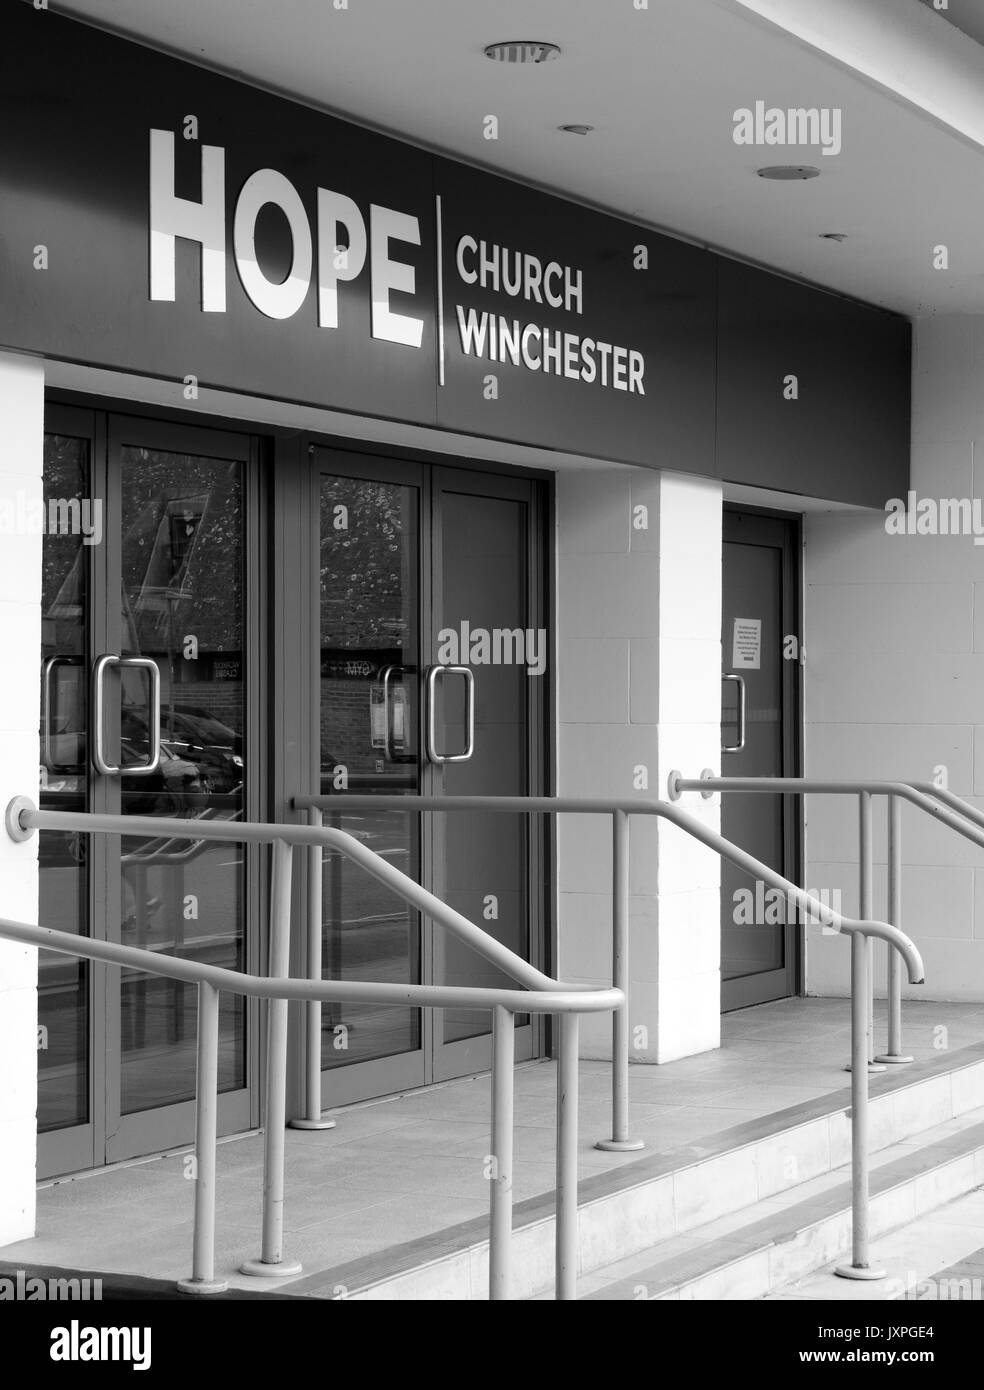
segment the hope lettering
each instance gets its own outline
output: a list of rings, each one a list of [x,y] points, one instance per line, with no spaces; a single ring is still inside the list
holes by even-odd
[[[368,257],[371,295],[371,333],[374,338],[418,348],[422,342],[423,318],[395,312],[390,306],[390,293],[415,294],[415,267],[390,258],[390,241],[421,245],[419,218],[372,203],[368,225],[355,201],[339,192],[317,188],[317,233],[315,238],[301,197],[291,181],[274,169],[261,169],[246,179],[237,199],[233,219],[233,253],[243,288],[254,306],[271,319],[287,319],[299,311],[309,291],[317,251],[318,326],[331,330],[339,326],[338,283],[355,280],[363,271]],[[175,136],[171,130],[150,130],[150,299],[165,301],[175,300],[175,241],[179,237],[201,245],[201,307],[204,312],[226,312],[226,230],[225,151],[221,146],[201,145],[201,202],[181,198],[175,195]],[[292,240],[291,266],[284,280],[271,281],[258,263],[255,242],[257,216],[268,203],[278,207],[288,223]],[[340,250],[340,228],[344,228],[348,246]]]

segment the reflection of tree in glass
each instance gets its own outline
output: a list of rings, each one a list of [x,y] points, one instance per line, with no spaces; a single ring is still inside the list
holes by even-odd
[[[83,546],[81,536],[54,533],[46,536],[42,550],[43,585],[42,598],[42,613],[44,621],[43,642],[48,654],[76,654],[81,652],[88,548]],[[86,442],[49,433],[45,438],[44,463],[44,487],[45,515],[49,499],[81,499],[87,495]]]
[[[416,562],[410,548],[414,528],[410,505],[411,489],[364,480],[324,477],[321,492],[321,647],[405,646],[411,618],[408,612],[412,587],[412,567]],[[340,507],[346,509],[347,527],[335,529]]]
[[[122,452],[123,512],[129,522],[122,540],[122,575],[125,600],[130,610],[126,616],[136,649],[155,650],[168,642],[168,626],[175,623],[197,636],[200,652],[240,651],[242,639],[243,571],[243,492],[241,464],[127,446]],[[174,546],[175,529],[170,524],[169,507],[193,496],[208,500],[185,564],[179,556],[166,557],[165,572],[181,575],[180,589],[166,593],[160,587],[156,546]]]

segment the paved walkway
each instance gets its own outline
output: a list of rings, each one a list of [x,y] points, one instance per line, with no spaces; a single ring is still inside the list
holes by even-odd
[[[480,1076],[340,1110],[334,1131],[287,1133],[286,1254],[304,1265],[304,1277],[488,1213],[489,1077]],[[848,1001],[805,999],[766,1005],[724,1017],[722,1049],[662,1066],[632,1066],[630,1074],[631,1128],[652,1153],[667,1150],[845,1087],[849,1039]],[[37,1238],[1,1249],[2,1260],[96,1269],[174,1279],[190,1273],[193,1189],[183,1151],[43,1185],[39,1193]],[[262,1178],[262,1138],[253,1134],[220,1143],[216,1272],[240,1287],[257,1287],[257,1281],[235,1276],[242,1261],[259,1255]],[[516,1075],[515,1199],[519,1201],[553,1190],[555,1067],[542,1061],[521,1066]],[[938,1056],[941,1042],[955,1050],[984,1037],[983,1006],[912,1002],[905,1005],[905,1043],[918,1061]],[[581,1064],[580,1169],[582,1178],[638,1160],[640,1154],[614,1155],[593,1148],[610,1123],[610,1069],[602,1062]],[[878,1041],[884,1040],[883,1009],[879,1006]]]

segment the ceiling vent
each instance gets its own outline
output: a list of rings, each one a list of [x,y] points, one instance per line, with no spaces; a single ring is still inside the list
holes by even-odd
[[[767,166],[757,170],[758,177],[772,181],[788,181],[807,180],[819,177],[820,170],[811,166]]]
[[[483,51],[487,58],[501,62],[517,64],[538,64],[556,59],[561,53],[559,46],[551,43],[532,41],[513,41],[490,44]]]

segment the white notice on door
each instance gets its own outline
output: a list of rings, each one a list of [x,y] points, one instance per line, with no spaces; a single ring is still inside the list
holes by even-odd
[[[736,618],[734,622],[732,660],[732,669],[760,669],[761,661],[761,635],[762,619]]]

